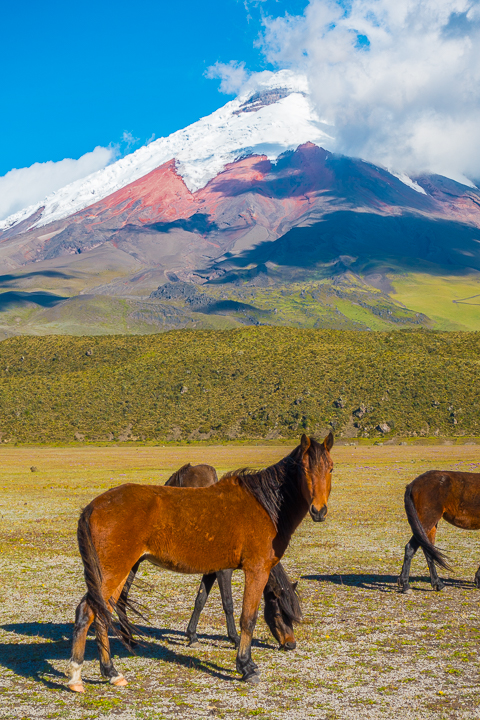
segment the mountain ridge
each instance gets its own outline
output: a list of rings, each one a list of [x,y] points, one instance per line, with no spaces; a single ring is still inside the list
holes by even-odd
[[[480,190],[441,176],[428,174],[407,178],[365,161],[333,153],[309,138],[297,144],[296,139],[308,131],[326,137],[324,124],[313,113],[307,93],[299,82],[282,74],[260,90],[251,91],[176,135],[175,143],[185,140],[185,150],[152,167],[167,146],[161,138],[157,148],[143,148],[102,171],[106,184],[90,189],[98,173],[78,185],[73,184],[36,209],[30,217],[19,216],[4,222],[0,235],[0,284],[0,334],[59,332],[153,332],[171,327],[236,327],[243,324],[295,324],[299,326],[386,329],[387,323],[458,329],[480,329],[474,302],[468,309],[462,298],[476,296],[480,270]],[[201,286],[205,298],[197,308],[179,298],[166,298],[154,291],[172,281]],[[230,135],[215,157],[193,157],[196,149]],[[432,291],[431,278],[437,279],[438,312],[419,287]],[[242,147],[246,137],[257,140],[253,147]],[[291,130],[301,115],[301,127]],[[90,191],[89,205],[81,206]],[[101,196],[117,183],[123,185]],[[312,301],[304,302],[303,291]]]

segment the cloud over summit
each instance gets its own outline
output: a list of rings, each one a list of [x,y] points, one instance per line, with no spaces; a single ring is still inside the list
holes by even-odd
[[[390,168],[411,173],[431,171],[457,178],[480,178],[480,12],[479,0],[352,0],[348,3],[329,0],[311,0],[301,16],[264,17],[264,29],[261,45],[266,59],[276,67],[289,68],[307,75],[319,116],[334,127],[335,142],[330,149],[383,164]]]

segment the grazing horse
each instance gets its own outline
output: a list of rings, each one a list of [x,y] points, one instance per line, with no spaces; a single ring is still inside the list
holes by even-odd
[[[321,444],[303,434],[300,443],[286,458],[259,472],[236,471],[226,475],[216,484],[202,489],[126,484],[108,491],[94,499],[83,511],[79,520],[77,534],[88,592],[77,608],[74,628],[69,687],[74,691],[83,692],[81,675],[87,631],[94,620],[102,676],[115,686],[127,685],[126,679],[114,667],[110,653],[108,632],[111,627],[121,639],[123,634],[112,623],[112,615],[125,583],[133,566],[143,558],[163,568],[182,573],[209,574],[226,569],[242,569],[246,576],[240,625],[241,636],[235,665],[245,682],[258,683],[261,675],[251,657],[251,644],[261,597],[272,568],[280,561],[295,530],[308,512],[314,521],[325,521],[333,467],[330,451],[334,441],[331,432]]]
[[[434,546],[438,522],[442,517],[448,522],[458,528],[475,530],[480,529],[480,473],[431,470],[417,477],[405,489],[405,509],[413,535],[405,547],[404,563],[398,581],[399,591],[405,593],[411,591],[409,584],[410,562],[420,546],[426,557],[433,589],[439,591],[444,588],[444,584],[438,576],[435,565],[448,569],[447,557]],[[474,578],[476,586],[480,588],[480,567]]]
[[[302,622],[302,613],[296,590],[297,582],[293,585],[279,562],[271,571],[264,593],[264,618],[274,637],[279,643],[281,650],[292,650],[297,647],[292,624]],[[216,580],[218,581],[224,611],[226,618],[228,638],[238,647],[240,638],[236,630],[233,612],[234,610],[231,585],[233,571],[229,569],[220,571],[203,576],[197,595],[193,612],[187,628],[188,645],[194,647],[199,645],[196,633],[199,618],[208,598],[210,592]],[[164,486],[175,487],[209,487],[218,482],[217,473],[212,466],[204,464],[193,466],[188,463],[175,472],[166,482]],[[132,568],[117,604],[120,618],[125,617],[128,604],[128,593],[137,573],[141,560]],[[129,626],[120,621],[121,629],[125,643],[132,647],[136,645]]]

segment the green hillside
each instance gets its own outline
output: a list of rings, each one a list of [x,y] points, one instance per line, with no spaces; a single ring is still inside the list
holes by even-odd
[[[261,327],[227,331],[181,330],[146,336],[48,337],[15,337],[0,343],[0,432],[3,441],[42,442],[84,440],[214,440],[295,437],[302,431],[321,432],[330,426],[341,437],[363,437],[480,435],[480,333],[444,333],[419,329],[372,333],[365,332]]]
[[[354,272],[332,273],[332,267],[312,269],[308,280],[291,270],[292,279],[286,283],[278,269],[250,276],[248,271],[231,282],[200,284],[176,282],[177,293],[168,293],[169,282],[158,290],[158,278],[151,279],[149,287],[134,288],[119,280],[118,295],[109,286],[105,295],[100,288],[88,288],[79,294],[79,278],[73,277],[66,281],[61,273],[44,280],[43,276],[26,279],[21,275],[8,282],[9,290],[0,293],[0,340],[17,335],[85,335],[146,334],[178,329],[196,329],[217,330],[263,325],[312,329],[375,330],[420,329],[480,331],[480,281],[477,273],[456,276],[440,275],[431,268],[410,272],[395,266],[369,262]],[[153,289],[152,295],[125,295],[131,291],[149,292]]]

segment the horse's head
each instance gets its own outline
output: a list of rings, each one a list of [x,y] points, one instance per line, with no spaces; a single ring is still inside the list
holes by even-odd
[[[327,504],[331,488],[331,477],[333,469],[333,462],[329,452],[335,442],[331,431],[321,444],[304,434],[301,439],[300,451],[304,480],[302,484],[302,492],[309,506],[310,515],[315,522],[324,521],[328,511]]]

